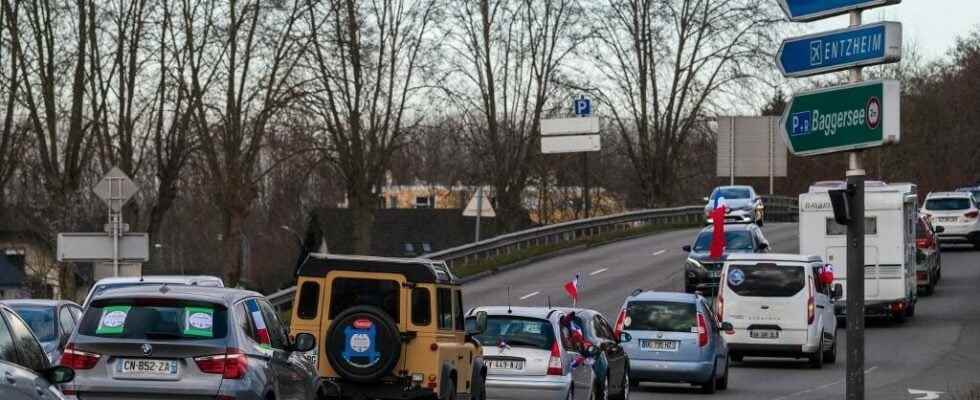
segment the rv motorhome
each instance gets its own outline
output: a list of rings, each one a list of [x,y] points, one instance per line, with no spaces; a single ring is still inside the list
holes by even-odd
[[[915,248],[917,208],[916,186],[912,184],[889,184],[865,187],[865,294],[866,316],[889,317],[901,322],[914,315],[917,298]],[[846,226],[838,224],[835,220],[828,190],[842,189],[843,185],[824,185],[812,185],[809,192],[799,195],[799,207],[800,253],[820,256],[834,267],[835,282],[843,285],[846,297],[847,259]],[[846,315],[846,298],[842,297],[835,302],[835,310],[840,318]]]

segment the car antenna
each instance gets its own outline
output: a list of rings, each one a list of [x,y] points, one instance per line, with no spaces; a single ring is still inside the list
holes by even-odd
[[[509,285],[507,288],[507,298],[508,310],[508,314],[512,314],[511,299],[510,293],[511,289],[511,288]]]

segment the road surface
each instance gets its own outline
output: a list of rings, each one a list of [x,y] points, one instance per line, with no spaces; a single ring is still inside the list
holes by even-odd
[[[866,375],[868,399],[955,399],[954,394],[980,385],[980,253],[969,248],[945,248],[943,255],[943,277],[934,296],[920,298],[915,317],[903,326],[881,321],[869,321],[866,339]],[[597,310],[613,321],[625,297],[635,289],[683,291],[683,267],[686,255],[680,247],[691,242],[697,230],[687,229],[618,242],[545,260],[469,283],[464,288],[467,306],[507,304],[507,290],[509,286],[511,303],[516,306],[546,306],[549,299],[553,305],[571,305],[561,286],[580,273],[580,306]],[[844,398],[845,331],[841,329],[837,364],[819,370],[808,369],[804,361],[770,359],[749,359],[731,369],[729,390],[713,395],[703,395],[690,385],[662,385],[644,384],[630,395],[632,399],[774,399],[783,400]],[[770,224],[763,229],[775,252],[798,252],[797,224]]]

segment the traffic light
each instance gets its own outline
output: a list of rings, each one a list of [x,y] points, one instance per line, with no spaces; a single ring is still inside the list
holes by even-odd
[[[834,213],[834,218],[837,223],[841,225],[848,225],[852,218],[849,203],[849,197],[854,194],[854,189],[852,184],[848,184],[846,189],[829,190],[829,194]]]

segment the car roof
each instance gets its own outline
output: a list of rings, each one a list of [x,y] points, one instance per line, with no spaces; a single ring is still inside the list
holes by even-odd
[[[0,300],[0,304],[4,304],[10,306],[20,305],[37,306],[47,306],[51,307],[63,305],[69,305],[80,306],[76,303],[68,300],[40,299],[10,299],[8,300]]]
[[[548,319],[556,312],[563,313],[566,312],[558,308],[538,307],[519,307],[497,306],[488,306],[484,307],[476,307],[470,311],[470,315],[472,315],[476,312],[483,311],[492,316],[497,315],[510,315],[520,317]]]
[[[646,291],[645,291],[633,296],[629,296],[626,301],[667,301],[692,303],[696,302],[700,296],[696,294],[680,292],[647,291]]]
[[[928,194],[927,199],[934,198],[971,198],[972,194],[969,192],[957,191],[952,192],[932,192]]]
[[[214,276],[202,275],[146,275],[142,276],[112,277],[103,278],[96,282],[96,285],[104,284],[127,283],[145,282],[148,283],[185,283],[189,284],[194,282],[211,281],[224,282],[219,278]]]
[[[719,189],[748,189],[752,191],[754,191],[754,187],[747,185],[726,185],[722,186],[718,186],[713,189],[712,192]]]
[[[171,285],[163,283],[156,285],[155,284],[109,289],[93,296],[91,303],[107,299],[130,298],[171,298],[183,300],[190,300],[231,305],[243,299],[263,296],[259,293],[247,290],[222,287],[212,287],[181,285]]]
[[[401,258],[311,253],[299,268],[297,276],[324,277],[331,271],[352,271],[370,273],[392,273],[404,275],[408,281],[415,283],[433,283],[456,284],[455,278],[450,270],[443,261],[420,258]]]
[[[725,223],[724,226],[724,232],[735,231],[749,231],[754,229],[757,225],[750,223],[746,224],[742,223]],[[710,225],[703,228],[699,233],[713,232],[714,226]]]
[[[728,255],[727,260],[729,262],[749,261],[756,262],[797,262],[801,263],[822,262],[822,258],[818,256],[782,253],[735,253]]]
[[[964,187],[960,187],[955,190],[959,192],[964,191],[980,191],[980,186],[968,186]]]

